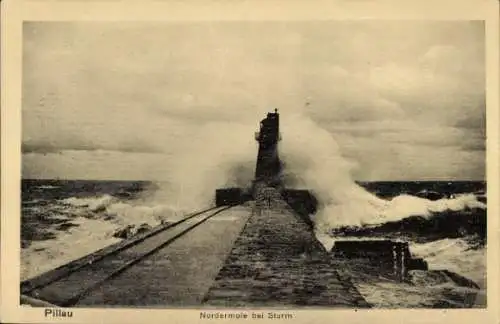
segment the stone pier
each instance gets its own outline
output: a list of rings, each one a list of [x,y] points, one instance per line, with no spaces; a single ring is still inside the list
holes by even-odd
[[[240,234],[223,266],[203,301],[204,306],[243,307],[272,307],[301,306],[344,307],[348,308],[359,307],[370,307],[347,278],[341,278],[329,254],[315,237],[310,225],[293,211],[283,200],[274,200],[266,206],[266,201],[258,202],[244,228]]]

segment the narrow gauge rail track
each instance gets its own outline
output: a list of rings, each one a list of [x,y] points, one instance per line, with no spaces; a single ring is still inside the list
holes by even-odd
[[[119,243],[103,249],[51,271],[46,274],[21,282],[21,294],[43,300],[58,306],[67,307],[74,305],[81,299],[107,281],[118,276],[123,272],[142,260],[152,255],[159,250],[165,247],[214,216],[234,206],[227,207],[214,207],[191,214],[179,221],[172,223],[158,226],[151,231],[138,236],[130,240],[126,240]]]

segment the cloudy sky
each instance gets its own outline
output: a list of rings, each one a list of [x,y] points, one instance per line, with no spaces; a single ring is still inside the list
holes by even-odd
[[[359,180],[483,179],[485,171],[485,93],[484,25],[480,22],[356,21],[306,22],[84,23],[29,22],[24,24],[23,69],[23,178],[115,179],[168,179],[180,164],[191,170],[211,159],[222,164],[225,159],[252,162],[256,154],[253,132],[266,112],[278,107],[283,117],[282,131],[284,142],[290,132],[301,132],[300,126],[294,127],[286,123],[286,116],[299,115],[330,134],[342,158],[352,164],[352,178]]]

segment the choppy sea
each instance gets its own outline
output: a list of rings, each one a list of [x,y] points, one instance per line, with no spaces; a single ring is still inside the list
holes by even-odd
[[[21,280],[27,279],[120,240],[112,236],[116,230],[127,225],[149,224],[153,226],[163,222],[181,218],[183,214],[194,211],[184,209],[167,197],[154,194],[167,188],[169,183],[155,183],[143,181],[36,180],[22,180],[21,234]],[[328,229],[328,234],[333,238],[352,239],[380,237],[402,239],[410,242],[410,250],[414,256],[424,258],[432,269],[447,269],[473,280],[484,290],[486,286],[486,183],[469,181],[425,181],[421,182],[357,182],[360,186],[376,198],[391,203],[392,217],[357,223],[339,221]],[[409,214],[397,211],[402,209],[415,211]]]

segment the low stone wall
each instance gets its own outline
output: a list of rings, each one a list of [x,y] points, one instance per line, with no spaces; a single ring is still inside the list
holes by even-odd
[[[341,278],[336,270],[329,254],[315,237],[311,227],[299,216],[295,214],[283,200],[274,200],[270,206],[262,206],[256,207],[234,246],[222,269],[204,299],[204,305],[235,307],[275,306],[277,307],[290,305],[342,307],[370,307],[347,278]]]

